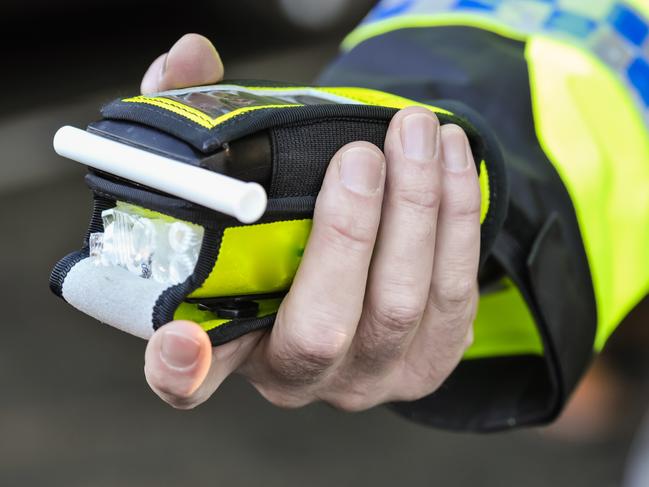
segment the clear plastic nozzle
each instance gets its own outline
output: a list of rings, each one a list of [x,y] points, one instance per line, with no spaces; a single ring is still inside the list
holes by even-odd
[[[140,277],[153,280],[165,284],[173,285],[185,281],[192,273],[198,260],[204,229],[198,225],[171,219],[141,214],[137,207],[120,204],[101,213],[105,232],[91,234],[89,238],[89,253],[96,265],[107,266],[119,266]]]

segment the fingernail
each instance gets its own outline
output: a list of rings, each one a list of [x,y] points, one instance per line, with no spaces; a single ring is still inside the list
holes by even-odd
[[[443,153],[444,165],[446,169],[452,172],[460,172],[467,169],[469,166],[469,150],[467,140],[462,130],[458,127],[453,127],[446,130],[443,145]]]
[[[171,368],[181,370],[188,369],[197,363],[200,353],[200,343],[193,339],[179,334],[173,331],[167,331],[162,335],[161,350],[161,358],[164,363]]]
[[[429,160],[434,158],[435,154],[435,150],[438,138],[437,132],[439,128],[437,124],[431,115],[423,113],[416,113],[406,116],[403,120],[401,126],[401,135],[404,154],[408,159],[419,160]]]
[[[359,194],[368,195],[374,194],[379,188],[381,184],[383,169],[383,158],[379,156],[376,151],[362,147],[357,147],[346,150],[342,155],[340,165],[340,177],[343,185],[351,191]]]

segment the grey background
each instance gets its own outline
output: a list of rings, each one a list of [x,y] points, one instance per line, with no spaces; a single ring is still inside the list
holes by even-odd
[[[151,61],[185,31],[199,31],[213,38],[225,61],[227,76],[309,82],[335,53],[342,35],[359,17],[360,6],[332,31],[304,33],[258,2],[222,3],[216,8],[203,2],[186,2],[178,13],[148,4],[99,3],[92,6],[78,0],[70,10],[52,8],[47,4],[11,2],[0,22],[2,71],[0,98],[0,302],[3,313],[0,338],[0,486],[131,486],[274,485],[353,486],[363,485],[528,486],[620,486],[626,454],[645,402],[639,386],[619,412],[619,428],[592,441],[564,442],[540,430],[484,436],[446,433],[414,425],[381,408],[358,414],[343,414],[321,404],[290,412],[268,405],[241,378],[230,378],[208,403],[188,413],[176,411],[163,404],[148,388],[142,373],[144,342],[101,325],[51,295],[46,284],[51,267],[62,256],[79,247],[89,214],[90,196],[82,181],[83,169],[52,154],[51,135],[62,124],[82,126],[95,118],[102,102],[138,91],[140,77]],[[233,24],[246,15],[251,24],[243,29]],[[635,323],[646,322],[646,309],[636,312]],[[36,30],[34,15],[49,23]],[[73,10],[81,20],[70,21]],[[257,4],[262,14],[252,12]]]

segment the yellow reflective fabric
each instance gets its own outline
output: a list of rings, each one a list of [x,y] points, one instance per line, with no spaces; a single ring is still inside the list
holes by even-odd
[[[449,115],[453,115],[450,111],[437,107],[417,102],[410,99],[384,92],[370,89],[353,87],[323,87],[316,90],[345,97],[352,100],[365,104],[389,107],[399,109],[405,108],[411,106],[419,106],[427,108],[434,112]]]
[[[508,281],[504,281],[505,289],[490,293],[481,296],[478,313],[474,325],[474,341],[471,347],[464,354],[464,359],[474,359],[498,356],[504,356],[528,354],[542,355],[543,347],[540,336],[526,305],[517,288]]]
[[[429,14],[398,15],[381,20],[361,24],[345,37],[340,47],[347,52],[366,40],[395,30],[407,28],[421,28],[437,26],[464,26],[481,28],[495,33],[501,36],[520,41],[526,41],[528,35],[496,16],[489,16],[458,10],[460,11],[441,11]],[[645,17],[649,17],[649,0],[627,0],[624,2],[642,13]],[[579,4],[587,4],[590,0],[580,0]],[[594,4],[591,8],[598,8]],[[563,0],[565,4],[569,0]]]
[[[637,10],[642,13],[643,16],[648,17],[649,17],[649,1],[645,0],[625,0],[625,3],[629,4],[629,5]]]
[[[174,314],[174,320],[188,320],[198,323],[206,332],[231,321],[231,319],[218,318],[217,315],[209,311],[202,311],[198,309],[196,304],[182,302]],[[281,299],[271,299],[267,300],[258,300],[259,306],[259,310],[257,314],[257,318],[261,318],[268,315],[275,313],[278,309],[281,303]]]
[[[649,290],[649,137],[644,123],[629,94],[620,81],[595,57],[564,42],[542,36],[534,36],[527,42],[526,55],[529,68],[534,117],[539,141],[560,175],[570,194],[575,208],[591,271],[597,304],[598,324],[595,349],[600,350],[617,325],[630,310]]]
[[[510,26],[494,17],[488,17],[478,16],[461,12],[440,12],[435,14],[425,15],[401,15],[367,24],[362,24],[349,34],[343,41],[341,46],[343,50],[348,51],[364,41],[377,36],[396,30],[406,28],[421,28],[437,26],[455,26],[459,25],[480,28],[494,32],[504,37],[521,41],[525,40],[526,36]]]
[[[304,219],[227,228],[224,232],[216,264],[208,277],[201,287],[188,296],[192,298],[268,293],[288,289],[292,281],[301,259],[311,228],[312,220]]]
[[[483,160],[480,165],[480,171],[479,180],[481,195],[481,211],[480,222],[483,223],[485,219],[489,209],[490,203],[490,190],[489,177],[487,167],[485,161]]]
[[[136,214],[140,216],[152,219],[159,219],[168,222],[174,222],[183,221],[185,220],[180,220],[168,215],[152,210],[121,201],[116,201],[116,207],[117,209]],[[190,221],[185,223],[191,223]]]

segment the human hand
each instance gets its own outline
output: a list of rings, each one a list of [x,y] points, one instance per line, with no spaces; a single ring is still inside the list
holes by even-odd
[[[343,146],[331,160],[317,199],[310,238],[292,286],[279,309],[273,329],[249,334],[213,349],[206,333],[194,322],[174,321],[157,330],[146,347],[145,372],[148,383],[161,398],[178,409],[192,408],[208,399],[229,375],[236,372],[246,377],[267,400],[282,407],[298,407],[320,399],[344,410],[357,411],[390,401],[418,399],[435,391],[450,374],[472,340],[472,326],[478,303],[477,277],[480,239],[480,193],[476,169],[466,136],[457,125],[440,126],[435,114],[422,107],[409,107],[395,114],[386,136],[384,153],[370,143],[360,141]],[[191,33],[180,39],[167,54],[154,61],[142,80],[143,93],[217,82],[223,77],[223,66],[214,47],[205,38]]]

